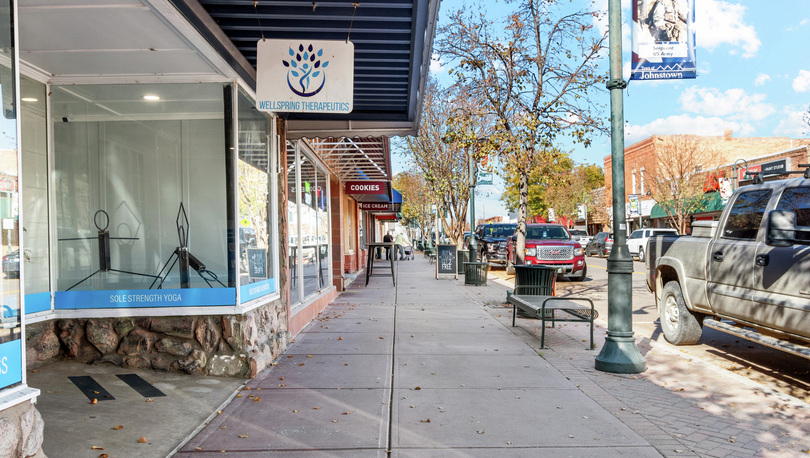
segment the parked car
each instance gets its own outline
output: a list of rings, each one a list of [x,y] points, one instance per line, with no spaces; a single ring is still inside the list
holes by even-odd
[[[645,252],[647,243],[650,237],[654,235],[678,235],[678,231],[674,229],[654,228],[647,228],[634,231],[627,239],[627,245],[631,256],[638,257],[638,260],[644,262],[646,253]]]
[[[568,231],[572,238],[574,240],[580,243],[583,248],[587,246],[591,239],[591,235],[590,237],[585,230],[572,229]]]
[[[738,188],[730,199],[718,221],[698,221],[692,224],[692,233],[688,236],[669,237],[657,235],[650,238],[647,247],[647,287],[656,296],[662,332],[667,341],[678,346],[698,343],[705,326],[791,353],[807,355],[810,350],[810,295],[806,286],[810,277],[810,179],[799,178],[773,181]]]
[[[6,276],[6,278],[19,278],[20,271],[19,266],[19,250],[16,250],[2,257],[2,269]]]
[[[501,224],[489,224],[477,226],[475,237],[478,247],[479,257],[480,261],[503,266],[506,267],[506,251],[507,239],[513,235],[517,227],[517,224],[507,223]]]
[[[608,256],[612,247],[614,234],[605,232],[598,232],[593,238],[585,249],[586,255],[590,256],[594,255],[601,257]]]
[[[527,228],[525,254],[525,265],[541,265],[554,266],[558,268],[558,274],[565,276],[574,281],[581,281],[585,279],[587,272],[587,267],[581,245],[573,239],[563,226],[558,224],[528,224]],[[515,251],[517,236],[513,235],[508,241],[507,248],[507,273],[512,273],[512,266],[516,264],[517,256]]]

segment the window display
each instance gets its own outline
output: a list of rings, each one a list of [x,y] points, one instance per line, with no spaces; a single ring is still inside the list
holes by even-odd
[[[270,148],[275,143],[268,141],[269,136],[268,127],[269,121],[266,115],[256,110],[254,102],[250,98],[240,91],[238,99],[238,182],[239,204],[240,299],[242,303],[277,292],[274,249],[277,231],[273,225],[273,217],[275,210],[273,195],[275,166]]]
[[[228,279],[224,101],[222,84],[141,84],[52,87],[51,104],[54,142],[54,174],[56,231],[54,235],[57,309],[86,308],[235,305],[235,289],[225,287],[224,279]]]

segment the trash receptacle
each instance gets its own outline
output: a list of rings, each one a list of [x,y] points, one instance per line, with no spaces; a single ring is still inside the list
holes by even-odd
[[[557,268],[540,265],[515,265],[515,292],[512,294],[537,295],[550,296],[554,295],[554,282],[557,272]]]
[[[465,276],[465,285],[484,286],[487,284],[487,275],[489,267],[489,264],[484,262],[464,262]]]
[[[462,264],[469,262],[469,251],[465,250],[461,250],[457,252],[458,263],[457,261],[457,274],[461,275],[465,274],[464,265]]]

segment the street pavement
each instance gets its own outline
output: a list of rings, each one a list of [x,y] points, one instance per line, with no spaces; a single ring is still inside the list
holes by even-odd
[[[174,456],[192,458],[224,453],[239,457],[535,457],[631,456],[636,457],[764,457],[805,456],[810,446],[810,410],[805,402],[736,374],[663,342],[640,335],[636,342],[647,362],[647,371],[633,376],[596,372],[593,360],[604,343],[605,312],[595,326],[596,350],[587,350],[588,324],[561,323],[546,333],[547,348],[539,348],[540,323],[519,316],[516,327],[511,327],[511,308],[503,305],[509,282],[491,275],[487,287],[464,286],[462,276],[433,278],[433,265],[417,253],[417,260],[397,262],[397,287],[390,278],[373,276],[367,288],[359,279],[302,332],[276,364],[253,380]],[[560,286],[560,294],[577,287],[603,297],[596,302],[604,308],[607,283],[592,281]],[[652,309],[649,322],[658,314]]]

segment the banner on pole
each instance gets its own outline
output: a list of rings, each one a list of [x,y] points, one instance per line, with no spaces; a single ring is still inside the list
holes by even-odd
[[[494,173],[490,172],[477,172],[477,185],[493,185],[494,177]]]
[[[580,220],[584,220],[586,216],[585,207],[585,205],[580,203],[581,204],[577,204],[577,219]]]
[[[631,80],[655,80],[696,78],[695,36],[694,17],[694,0],[632,0],[632,53]]]
[[[628,196],[629,200],[629,209],[630,217],[638,217],[640,213],[639,202],[639,196],[636,194],[632,194]]]

